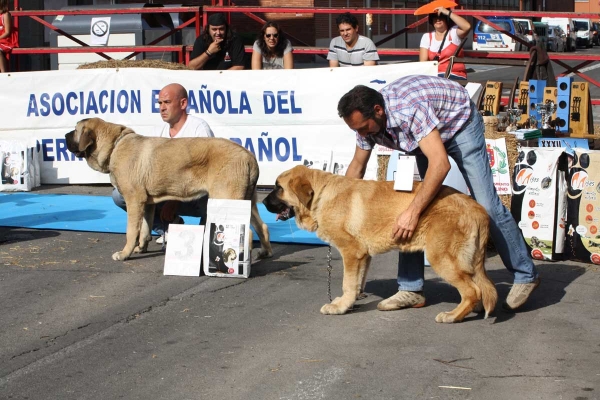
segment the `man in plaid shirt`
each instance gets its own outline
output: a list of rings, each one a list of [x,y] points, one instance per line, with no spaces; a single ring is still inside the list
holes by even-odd
[[[420,216],[436,195],[450,169],[449,156],[456,162],[474,199],[486,209],[490,217],[490,232],[496,248],[505,266],[514,276],[514,283],[503,305],[504,309],[515,310],[523,305],[540,282],[537,272],[515,220],[500,200],[496,192],[486,150],[483,120],[466,90],[456,82],[441,77],[413,75],[401,78],[384,87],[380,92],[362,85],[357,86],[344,95],[338,103],[338,112],[348,126],[356,132],[356,147],[354,156],[345,175],[362,179],[374,145],[378,144],[416,156],[417,165],[424,184],[407,209],[398,215],[393,233],[395,239],[407,240],[412,237]],[[424,280],[424,258],[422,252],[414,253],[400,253],[398,268],[399,293],[377,304],[380,311],[425,306],[425,298],[422,293]]]

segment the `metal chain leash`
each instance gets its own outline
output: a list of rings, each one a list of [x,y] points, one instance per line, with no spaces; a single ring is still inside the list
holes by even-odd
[[[575,244],[573,239],[574,235],[570,235],[569,238],[571,250],[572,254],[574,259],[578,258],[577,257],[575,250]]]
[[[331,274],[332,270],[331,259],[332,259],[331,254],[331,247],[330,244],[328,248],[327,261],[328,281],[328,295],[330,303],[332,301],[331,292]]]

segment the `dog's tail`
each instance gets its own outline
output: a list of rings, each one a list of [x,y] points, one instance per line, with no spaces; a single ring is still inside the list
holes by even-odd
[[[489,236],[489,218],[486,212],[485,216],[478,225],[478,249],[480,249],[473,259],[474,263],[474,269],[473,282],[480,288],[482,295],[482,301],[485,312],[485,319],[494,310],[497,302],[498,295],[494,284],[490,279],[485,270],[486,249]]]

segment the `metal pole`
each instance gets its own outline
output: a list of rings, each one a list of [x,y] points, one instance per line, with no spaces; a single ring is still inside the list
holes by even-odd
[[[369,13],[365,14],[366,20],[366,36],[370,39],[372,39],[372,30],[373,14]],[[365,8],[370,9],[371,7],[371,0],[365,0]]]

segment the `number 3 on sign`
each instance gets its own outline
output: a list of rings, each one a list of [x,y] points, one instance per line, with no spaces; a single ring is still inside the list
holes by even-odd
[[[195,276],[199,276],[200,272],[204,226],[172,224],[169,227],[168,241],[165,258],[164,269],[164,275]]]

